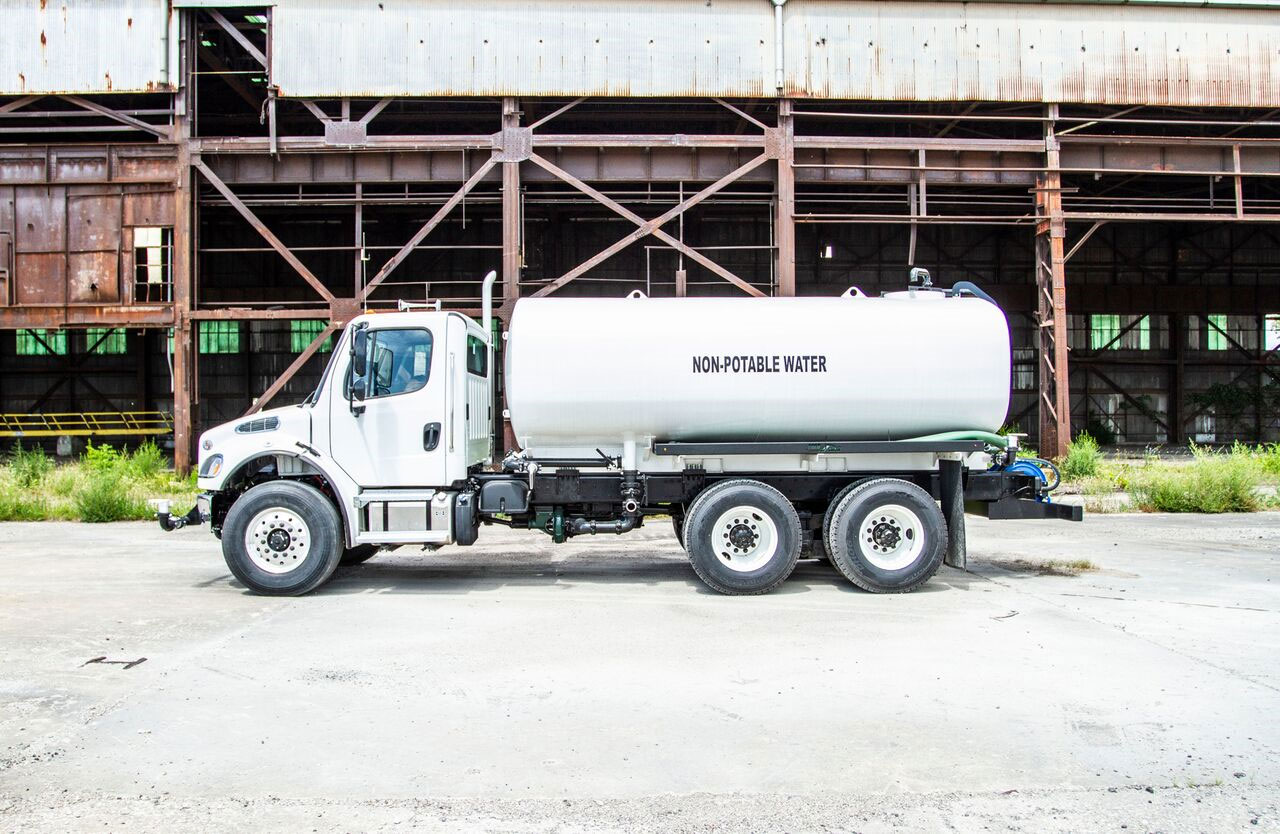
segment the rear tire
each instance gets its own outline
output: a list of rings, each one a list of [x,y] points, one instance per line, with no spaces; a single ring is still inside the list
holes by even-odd
[[[316,588],[331,576],[343,555],[342,524],[337,509],[329,499],[313,487],[292,481],[271,481],[251,488],[231,506],[223,526],[222,545],[225,562],[235,577],[255,593],[266,595],[301,595]]]
[[[734,480],[719,483],[701,493],[691,507],[683,526],[685,544],[693,569],[707,586],[720,593],[731,595],[753,595],[768,592],[784,582],[795,567],[801,547],[801,527],[795,508],[779,491],[758,481]]]
[[[824,548],[824,560],[829,562],[829,548],[831,524],[835,509],[848,494],[871,479],[863,478],[846,485],[838,491],[829,504],[824,514],[823,519],[821,538]]]
[[[938,506],[928,492],[914,484],[900,479],[887,478],[867,481],[846,494],[832,513],[828,549],[832,563],[843,575],[860,588],[877,593],[908,592],[920,586],[935,574],[944,560],[948,538],[945,520]]]

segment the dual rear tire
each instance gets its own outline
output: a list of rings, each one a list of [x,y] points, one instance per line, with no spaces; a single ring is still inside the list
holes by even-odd
[[[928,492],[902,479],[882,478],[854,482],[838,493],[824,516],[822,541],[828,559],[837,570],[859,588],[878,593],[907,592],[920,586],[936,573],[946,555],[947,527],[940,509]],[[776,489],[758,481],[743,479],[719,482],[700,493],[676,526],[679,537],[699,578],[713,590],[730,595],[763,594],[776,588],[793,572],[803,544],[801,524],[797,512],[789,500]]]

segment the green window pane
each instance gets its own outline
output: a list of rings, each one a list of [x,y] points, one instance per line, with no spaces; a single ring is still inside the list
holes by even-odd
[[[1131,332],[1135,333],[1136,349],[1145,350],[1150,350],[1151,335],[1150,330],[1150,320],[1149,316],[1143,316]]]
[[[208,321],[199,323],[198,342],[198,350],[200,354],[227,354],[240,352],[240,323],[232,321]]]
[[[61,330],[30,329],[28,330],[19,330],[16,335],[16,353],[20,355],[37,356],[54,354],[59,355],[67,355],[67,343],[66,332]]]
[[[1231,346],[1226,336],[1228,317],[1224,314],[1212,314],[1206,317],[1208,321],[1206,346],[1207,350],[1227,350]]]
[[[291,349],[293,353],[302,353],[326,326],[325,322],[320,320],[290,320],[290,337]],[[319,352],[331,352],[333,348],[333,336],[331,335],[320,345]]]
[[[86,332],[86,346],[92,353],[104,355],[118,355],[127,353],[127,332],[121,329],[89,328]]]
[[[1100,350],[1106,348],[1114,349],[1119,343],[1112,344],[1121,330],[1120,316],[1108,314],[1093,314],[1090,318],[1090,347],[1094,350]]]

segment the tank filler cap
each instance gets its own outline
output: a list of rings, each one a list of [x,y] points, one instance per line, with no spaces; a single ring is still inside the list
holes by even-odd
[[[635,289],[626,296],[627,299],[648,299],[644,292],[638,289]]]
[[[859,287],[851,286],[843,293],[841,297],[850,298],[866,298],[866,295]]]

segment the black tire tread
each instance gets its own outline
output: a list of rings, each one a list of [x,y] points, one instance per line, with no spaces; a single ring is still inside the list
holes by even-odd
[[[299,596],[310,592],[328,580],[337,568],[344,552],[345,541],[342,520],[338,510],[325,495],[313,487],[290,480],[276,480],[260,484],[248,490],[232,505],[223,528],[222,549],[228,568],[237,579],[256,594],[271,596]],[[243,550],[243,531],[239,529],[241,516],[254,512],[249,506],[260,499],[273,494],[281,495],[270,499],[287,505],[291,503],[300,513],[303,508],[318,513],[317,519],[325,529],[311,531],[313,543],[317,540],[317,533],[328,537],[332,545],[328,554],[322,554],[323,561],[305,582],[296,586],[272,587],[261,584],[245,568],[249,556],[238,552]]]
[[[736,479],[721,482],[702,492],[694,502],[686,518],[685,531],[696,525],[694,511],[700,511],[701,500],[714,490],[719,493],[734,487],[749,486],[760,488],[774,495],[786,507],[791,508],[788,519],[793,539],[797,544],[791,555],[789,568],[783,572],[781,576],[767,586],[746,590],[725,586],[704,572],[690,554],[690,563],[700,580],[709,587],[721,594],[733,596],[752,596],[764,594],[772,591],[785,582],[797,564],[800,550],[799,544],[802,533],[797,512],[785,495],[775,488],[762,482],[750,479]]]
[[[942,559],[936,559],[931,568],[907,586],[889,589],[879,587],[869,582],[852,567],[841,543],[828,538],[827,544],[829,560],[845,578],[861,589],[874,593],[910,593],[929,581],[941,567]],[[864,481],[850,490],[832,515],[832,529],[839,529],[845,512],[847,512],[851,497],[857,493],[880,484],[891,484],[896,487],[905,485],[917,490],[925,496],[931,505],[933,500],[925,491],[913,483],[896,478],[877,478]],[[941,526],[941,545],[944,556],[948,536],[946,522],[939,509],[937,519]]]

